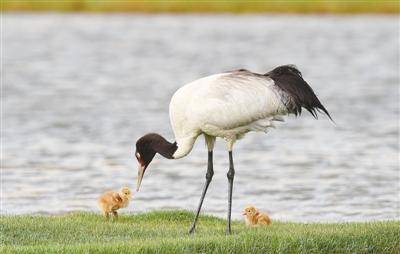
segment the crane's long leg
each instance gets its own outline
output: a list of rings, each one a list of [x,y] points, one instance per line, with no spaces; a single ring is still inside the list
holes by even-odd
[[[213,168],[213,153],[212,151],[208,151],[208,164],[206,176],[206,180],[200,200],[197,210],[196,214],[191,227],[189,231],[190,234],[194,232],[196,225],[197,220],[202,206],[203,202],[205,196],[209,185],[212,179],[214,173]]]
[[[229,151],[229,170],[227,174],[228,182],[229,182],[228,197],[228,211],[227,220],[228,220],[227,224],[227,228],[226,232],[227,234],[231,234],[231,216],[232,198],[233,183],[235,171],[234,168],[232,155],[232,151]]]

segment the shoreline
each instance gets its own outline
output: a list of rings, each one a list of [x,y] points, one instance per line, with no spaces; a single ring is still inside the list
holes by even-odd
[[[359,220],[343,220],[339,221],[333,220],[326,220],[316,221],[306,220],[302,221],[298,220],[286,220],[281,218],[275,219],[281,223],[291,223],[309,225],[315,225],[319,224],[330,225],[346,224],[363,223],[377,223],[394,222],[399,221],[400,223],[400,218],[382,218],[374,219],[374,218]],[[0,217],[23,217],[27,216],[32,217],[57,217],[70,216],[82,214],[89,214],[95,216],[101,216],[102,214],[100,210],[73,210],[71,211],[49,212],[42,211],[30,213],[0,213]],[[150,213],[155,213],[160,212],[165,213],[181,211],[189,213],[195,212],[190,210],[172,209],[164,209],[160,208],[162,209],[157,209],[145,211],[139,211],[135,212],[131,211],[126,211],[122,210],[120,214],[122,216],[141,216]],[[203,216],[212,217],[218,219],[224,220],[227,215],[219,215],[211,213],[203,212],[202,213]],[[239,219],[232,219],[232,221],[239,222],[244,222],[244,217]],[[274,219],[274,217],[271,218]]]
[[[372,0],[360,1],[349,1],[345,2],[337,1],[328,2],[320,0],[314,1],[248,1],[243,0],[229,1],[203,1],[175,0],[166,2],[161,0],[151,1],[128,1],[98,2],[83,0],[75,0],[59,2],[47,1],[37,1],[21,0],[17,1],[9,0],[4,0],[2,3],[2,12],[64,12],[127,13],[233,13],[240,14],[255,13],[304,14],[396,14],[400,13],[400,4],[395,1],[376,1]]]

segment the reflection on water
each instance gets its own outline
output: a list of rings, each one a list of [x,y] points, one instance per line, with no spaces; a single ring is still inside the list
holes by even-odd
[[[398,113],[398,24],[396,16],[282,16],[278,15],[248,16],[168,15],[18,14],[4,14],[4,30],[3,125],[2,136],[3,140],[1,213],[57,213],[74,210],[96,210],[96,198],[101,192],[127,185],[134,188],[137,174],[133,152],[136,139],[147,132],[158,132],[172,140],[173,136],[169,123],[168,106],[171,95],[181,85],[205,75],[238,68],[246,68],[258,72],[265,72],[280,64],[296,63],[338,124],[334,124],[325,117],[315,120],[306,112],[301,118],[290,117],[283,125],[267,134],[252,133],[236,145],[234,152],[236,172],[234,187],[233,216],[237,220],[246,204],[252,204],[269,212],[273,218],[300,221],[345,221],[399,218]],[[172,208],[194,209],[197,205],[205,177],[207,154],[203,140],[199,139],[190,156],[177,161],[166,160],[157,156],[146,173],[140,193],[135,194],[127,212],[143,212],[151,209]],[[225,216],[227,205],[227,181],[228,159],[224,142],[218,141],[215,152],[215,174],[203,207],[205,212]]]

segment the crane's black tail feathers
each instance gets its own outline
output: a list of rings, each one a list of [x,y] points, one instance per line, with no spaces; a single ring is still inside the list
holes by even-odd
[[[305,108],[314,118],[318,118],[317,112],[324,112],[329,118],[333,122],[334,122],[326,108],[323,106],[315,94],[313,90],[303,78],[301,72],[297,69],[295,65],[284,65],[276,68],[269,72],[263,75],[273,79],[276,86],[280,88],[283,96],[283,101],[289,112],[294,114],[297,116],[302,114],[302,108]]]

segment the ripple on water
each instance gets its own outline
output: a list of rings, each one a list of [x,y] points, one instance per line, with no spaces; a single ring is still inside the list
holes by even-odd
[[[397,57],[398,47],[397,19],[393,16],[352,16],[222,15],[110,15],[64,14],[5,14],[4,39],[8,47],[4,55],[5,72],[4,83],[7,96],[3,98],[4,114],[4,150],[2,156],[2,171],[1,213],[61,213],[80,210],[98,210],[96,200],[101,192],[126,186],[135,187],[137,165],[133,156],[135,139],[148,132],[158,132],[172,140],[173,134],[169,126],[168,109],[169,98],[178,87],[196,78],[217,72],[241,68],[263,73],[280,64],[295,63],[329,110],[336,124],[321,116],[318,122],[306,112],[299,118],[291,117],[267,134],[251,133],[235,145],[234,156],[236,172],[234,189],[233,218],[240,219],[243,208],[250,204],[269,212],[274,219],[302,221],[355,221],[399,218],[398,105],[397,91],[399,78]],[[134,193],[134,199],[124,212],[143,212],[153,209],[195,209],[205,180],[207,152],[201,137],[189,156],[178,161],[163,160],[157,155],[147,171],[139,193]],[[214,154],[214,177],[203,206],[205,212],[226,217],[228,158],[223,141],[218,140]]]

